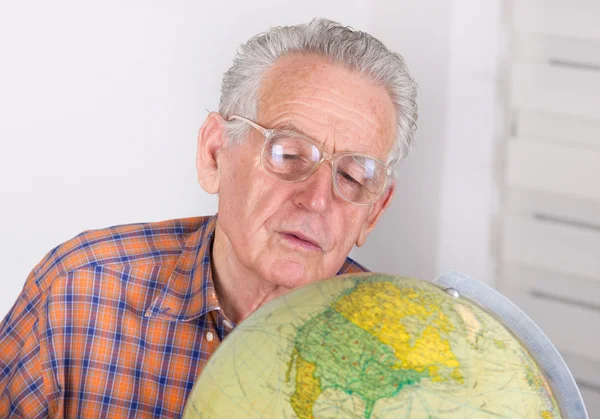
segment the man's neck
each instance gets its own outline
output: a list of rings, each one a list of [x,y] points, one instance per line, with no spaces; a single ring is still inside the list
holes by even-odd
[[[258,273],[244,266],[238,258],[230,242],[217,221],[212,251],[212,274],[218,300],[225,317],[236,324],[242,321],[263,304],[289,291],[285,288],[271,284],[260,277]]]

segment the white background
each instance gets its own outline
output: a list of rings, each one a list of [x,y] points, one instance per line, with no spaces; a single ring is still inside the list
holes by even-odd
[[[315,16],[327,17],[373,34],[404,57],[420,86],[420,118],[415,151],[401,167],[396,199],[365,247],[355,250],[352,255],[371,269],[431,279],[449,269],[459,269],[485,282],[493,282],[494,233],[491,227],[496,209],[494,150],[498,133],[497,64],[501,16],[499,1],[455,0],[383,1],[353,0],[254,1],[232,0],[226,2],[113,0],[79,2],[63,0],[49,2],[0,0],[0,319],[10,309],[30,270],[50,249],[82,231],[114,225],[210,214],[216,211],[216,197],[205,194],[197,183],[195,169],[196,134],[208,110],[217,110],[221,77],[229,66],[238,45],[271,26],[306,22]]]

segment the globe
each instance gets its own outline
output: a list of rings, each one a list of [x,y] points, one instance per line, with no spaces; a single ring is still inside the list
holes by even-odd
[[[184,411],[185,418],[476,418],[537,418],[546,419],[587,417],[577,389],[559,355],[529,319],[488,288],[478,283],[476,293],[464,284],[474,285],[461,277],[450,287],[425,281],[381,274],[358,274],[338,277],[312,284],[265,304],[240,324],[223,342],[211,358],[194,386]],[[480,301],[502,302],[505,311],[485,308]],[[482,295],[481,289],[492,294]]]

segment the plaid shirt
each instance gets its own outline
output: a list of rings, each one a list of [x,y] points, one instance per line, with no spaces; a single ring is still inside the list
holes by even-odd
[[[195,381],[210,356],[234,326],[224,318],[217,299],[211,273],[211,249],[216,221],[214,216],[173,220],[157,223],[128,225],[86,232],[52,250],[33,270],[14,306],[0,325],[0,417],[66,417],[89,418],[145,417],[179,417]],[[347,258],[338,274],[366,271],[360,265]]]

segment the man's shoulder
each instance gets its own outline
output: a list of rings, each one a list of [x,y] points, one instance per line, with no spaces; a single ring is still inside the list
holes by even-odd
[[[34,269],[37,285],[45,289],[54,278],[65,275],[74,270],[120,264],[136,265],[145,264],[161,265],[168,264],[179,257],[187,239],[209,221],[211,217],[192,217],[162,221],[117,225],[101,229],[87,230],[51,250]]]
[[[347,257],[344,262],[342,266],[338,272],[337,275],[349,274],[365,272],[370,272],[370,270],[365,267],[351,258]]]

